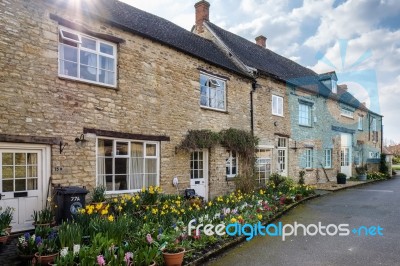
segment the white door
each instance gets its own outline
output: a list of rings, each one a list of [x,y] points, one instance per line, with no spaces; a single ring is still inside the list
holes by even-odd
[[[204,200],[208,201],[208,152],[207,148],[202,150],[196,151],[191,152],[190,157],[190,187],[195,190],[196,194],[200,196],[204,197]]]
[[[0,144],[0,195],[1,193],[0,205],[3,209],[9,206],[14,208],[14,216],[11,224],[13,232],[31,229],[33,228],[33,221],[32,216],[34,210],[41,210],[43,207],[48,185],[49,170],[48,163],[49,148],[44,146],[40,147],[34,145],[30,146],[5,144]]]
[[[278,150],[277,148],[278,153],[278,157],[277,164],[278,162],[277,168],[278,166],[278,171],[281,175],[286,176],[288,175],[288,170],[287,163],[288,165],[287,150],[287,138],[279,137],[278,140]]]
[[[341,172],[345,174],[346,174],[347,178],[350,178],[352,175],[352,165],[351,161],[352,155],[352,138],[351,134],[342,133],[341,136]]]

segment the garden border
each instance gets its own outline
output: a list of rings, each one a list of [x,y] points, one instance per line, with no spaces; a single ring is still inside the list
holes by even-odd
[[[201,265],[213,258],[215,258],[229,249],[230,249],[246,241],[246,236],[242,236],[233,239],[224,243],[218,248],[216,248],[204,254],[204,255],[197,259],[186,264],[184,264],[185,266],[189,266]],[[317,194],[312,196],[304,198],[301,200],[287,206],[282,210],[269,219],[267,222],[263,223],[264,226],[270,224],[295,207],[307,201],[321,196]]]

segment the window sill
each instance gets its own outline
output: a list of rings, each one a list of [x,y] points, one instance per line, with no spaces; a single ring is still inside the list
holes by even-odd
[[[121,194],[133,193],[137,193],[141,192],[141,189],[137,189],[133,190],[127,190],[111,191],[107,191],[104,193],[108,196],[116,195]]]
[[[118,89],[117,85],[113,86],[114,85],[109,85],[101,83],[87,81],[76,78],[75,78],[68,76],[60,75],[59,73],[58,77],[59,79],[69,81],[73,81],[86,84],[88,85],[92,85],[102,87],[111,89],[118,90]]]
[[[305,168],[305,171],[314,171],[314,169],[312,168]]]
[[[312,125],[309,125],[299,124],[299,126],[308,128],[312,128]]]
[[[226,176],[226,181],[234,181],[237,175],[232,176],[231,174],[230,176]]]
[[[200,105],[200,108],[204,110],[214,111],[222,113],[228,114],[228,111],[226,110],[218,109],[204,106]]]
[[[284,118],[284,115],[276,114],[274,114],[272,113],[273,116],[281,117]]]
[[[363,131],[363,129],[358,129],[358,131]]]
[[[346,114],[341,114],[341,116],[351,119],[355,120],[354,119],[354,116],[344,115]]]

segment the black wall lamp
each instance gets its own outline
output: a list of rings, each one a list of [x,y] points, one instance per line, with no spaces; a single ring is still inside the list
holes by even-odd
[[[75,138],[75,142],[78,143],[80,142],[81,143],[87,142],[86,138],[85,140],[85,135],[83,134],[81,134],[79,138],[77,137]]]

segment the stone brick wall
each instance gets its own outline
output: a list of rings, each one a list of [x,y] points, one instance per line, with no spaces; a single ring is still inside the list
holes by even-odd
[[[170,142],[161,142],[161,184],[166,192],[177,192],[172,185],[172,178],[176,175],[189,175],[189,154],[175,153],[175,149],[189,129],[209,129],[217,131],[231,127],[250,131],[249,93],[251,88],[251,81],[166,46],[133,34],[121,30],[87,17],[81,16],[75,12],[67,12],[43,1],[11,1],[2,3],[0,21],[0,86],[2,94],[0,100],[0,133],[18,135],[54,136],[61,137],[64,143],[68,143],[61,155],[57,145],[52,146],[52,183],[64,185],[84,185],[90,188],[96,184],[96,151],[95,136],[88,135],[84,145],[76,144],[74,139],[82,134],[84,127],[130,133],[150,135],[165,135],[170,137]],[[50,13],[75,22],[94,32],[116,36],[126,41],[118,45],[118,89],[114,89],[58,78],[58,23],[48,17]],[[227,77],[227,112],[221,112],[200,108],[199,68],[209,72]],[[224,167],[225,159],[218,156],[221,151],[215,150],[216,154],[211,153],[210,174],[210,192],[212,196],[232,188],[230,184],[217,180],[224,180]],[[54,171],[56,166],[62,167],[61,171]]]

